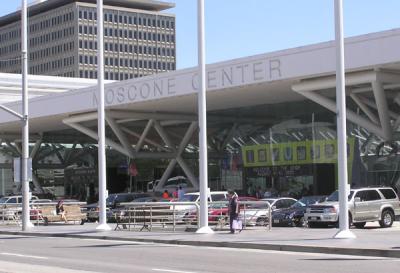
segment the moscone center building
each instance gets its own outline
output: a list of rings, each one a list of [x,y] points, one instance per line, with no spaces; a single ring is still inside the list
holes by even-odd
[[[281,195],[299,197],[305,194],[328,194],[337,188],[337,158],[335,80],[335,44],[331,41],[322,43],[246,57],[207,65],[206,79],[207,97],[209,167],[209,185],[212,190],[233,188],[244,195],[252,195],[257,187],[267,191],[272,188]],[[196,67],[124,80],[110,81],[105,86],[108,188],[111,193],[126,190],[128,178],[125,173],[133,161],[139,174],[135,177],[135,190],[146,190],[147,181],[160,179],[160,187],[172,176],[183,175],[195,189],[198,185],[198,125],[197,108],[198,72]],[[400,123],[400,50],[400,29],[394,29],[345,39],[345,52],[347,119],[347,147],[349,182],[354,186],[385,185],[400,189],[399,127]],[[97,114],[98,95],[95,81],[31,75],[28,82],[35,91],[52,86],[59,91],[30,98],[31,154],[37,187],[54,188],[58,195],[73,196],[83,191],[83,198],[97,186],[96,170]],[[0,112],[1,166],[0,184],[4,190],[9,188],[13,157],[17,157],[21,122],[7,112]],[[7,77],[14,77],[14,81],[8,81],[8,86],[18,87],[18,76],[3,73],[0,89],[6,87]],[[15,111],[21,111],[21,101],[15,101],[4,104]],[[49,180],[49,171],[61,174]],[[61,84],[55,85],[62,78]]]

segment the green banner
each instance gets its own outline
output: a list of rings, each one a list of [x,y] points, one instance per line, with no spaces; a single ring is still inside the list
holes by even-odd
[[[325,163],[337,163],[337,140],[317,140],[315,141],[306,141],[292,142],[273,144],[267,144],[247,146],[242,146],[242,156],[245,167],[276,166]],[[354,145],[355,141],[354,138],[348,138],[347,143],[347,151],[349,163],[352,162],[354,155]]]

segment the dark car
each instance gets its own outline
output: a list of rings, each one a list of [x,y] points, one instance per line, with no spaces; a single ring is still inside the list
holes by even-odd
[[[307,196],[303,197],[295,203],[290,207],[285,209],[279,209],[272,212],[272,224],[276,226],[291,226],[304,227],[306,226],[306,222],[304,218],[304,215],[308,206],[319,203],[325,201],[326,196]]]
[[[107,197],[106,202],[107,212],[107,218],[110,218],[112,216],[113,212],[121,203],[130,202],[140,198],[150,197],[151,195],[147,193],[140,193],[134,192],[136,193],[121,193],[111,194]],[[97,221],[99,217],[99,208],[98,203],[95,203],[87,205],[86,204],[85,208],[87,212],[87,216],[89,221]]]

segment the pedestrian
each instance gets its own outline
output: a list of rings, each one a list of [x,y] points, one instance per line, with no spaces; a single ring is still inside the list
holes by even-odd
[[[170,196],[169,195],[168,190],[165,190],[162,195],[162,198],[165,199],[169,199]]]
[[[180,184],[178,191],[178,198],[179,200],[183,200],[184,198],[185,191],[184,190]]]
[[[66,214],[64,208],[64,202],[65,201],[61,200],[57,203],[56,208],[56,214],[61,216],[61,219],[66,223],[68,222],[66,216]]]
[[[233,190],[229,190],[228,192],[229,204],[228,208],[230,221],[230,233],[235,233],[235,229],[239,227],[234,227],[234,221],[238,222],[239,207],[238,200],[238,196]]]
[[[173,196],[174,198],[178,198],[178,192],[179,188],[177,186],[174,192],[173,191]]]
[[[261,188],[261,186],[258,186],[257,190],[256,191],[256,197],[257,199],[261,199],[264,198],[264,194]]]

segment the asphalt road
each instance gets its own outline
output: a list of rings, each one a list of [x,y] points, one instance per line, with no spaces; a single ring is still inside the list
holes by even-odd
[[[17,236],[6,236],[0,235],[0,272],[59,273],[96,272],[139,273],[158,272],[181,273],[199,273],[203,272],[212,273],[216,272],[221,273],[254,273],[258,272],[267,273],[310,273],[314,272],[319,273],[386,272],[397,272],[400,266],[400,259],[396,259],[305,253],[278,252],[272,251],[185,246],[114,241],[108,241],[88,239],[53,238],[41,238]]]

